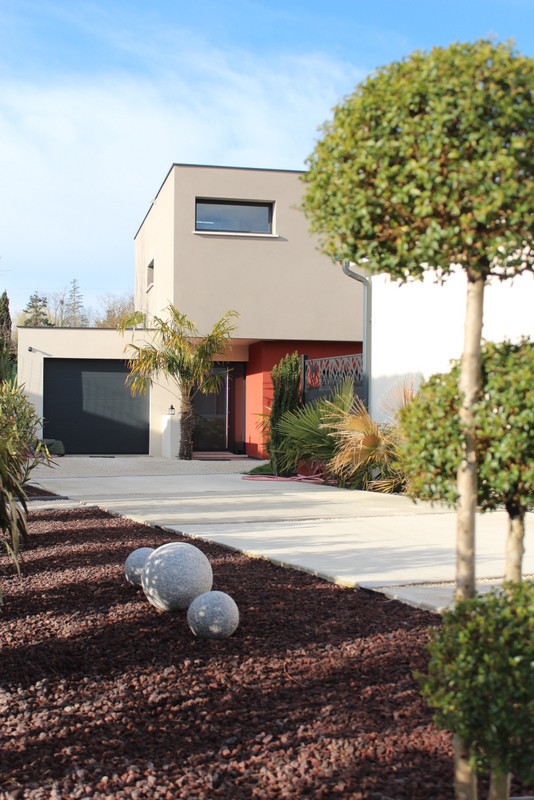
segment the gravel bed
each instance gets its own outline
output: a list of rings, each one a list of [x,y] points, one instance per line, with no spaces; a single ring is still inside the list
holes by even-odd
[[[0,620],[0,797],[4,800],[132,798],[154,800],[323,798],[327,800],[439,800],[453,797],[450,735],[436,729],[418,690],[412,671],[424,668],[429,626],[439,624],[439,617],[367,591],[341,588],[306,574],[195,540],[212,562],[215,588],[231,593],[240,608],[241,624],[232,638],[216,642],[196,639],[187,627],[186,612],[159,613],[124,579],[123,564],[130,551],[141,546],[154,547],[172,539],[188,540],[93,508],[30,510],[31,543],[24,553],[22,583],[5,556],[0,561],[4,605]]]

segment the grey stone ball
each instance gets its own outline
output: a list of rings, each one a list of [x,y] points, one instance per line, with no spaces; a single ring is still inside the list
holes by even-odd
[[[234,599],[222,591],[209,591],[195,598],[189,607],[187,615],[188,624],[195,635],[202,638],[221,639],[230,637],[235,631],[239,624],[239,611]]]
[[[213,582],[213,574],[209,560],[200,549],[191,544],[183,542],[171,542],[157,548],[147,559],[141,577],[142,587],[149,602],[158,609],[164,611],[185,610],[197,596],[210,590]]]
[[[126,580],[133,586],[139,588],[141,587],[141,575],[147,559],[154,552],[154,548],[146,547],[141,547],[131,552],[126,559],[124,567]]]

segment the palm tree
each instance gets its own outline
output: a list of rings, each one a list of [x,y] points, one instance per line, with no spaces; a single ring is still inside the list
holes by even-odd
[[[213,361],[224,354],[235,326],[232,320],[238,315],[233,311],[227,312],[213,327],[207,335],[201,336],[193,323],[171,303],[166,310],[168,318],[152,317],[149,327],[146,313],[136,312],[122,321],[117,329],[123,334],[127,328],[141,324],[151,333],[152,341],[141,346],[129,343],[128,350],[133,354],[129,361],[130,373],[126,381],[133,395],[144,393],[160,376],[165,378],[175,385],[180,404],[180,444],[178,458],[189,461],[192,457],[194,421],[193,398],[200,392],[204,394],[216,393],[221,387],[225,378],[225,373],[213,374]]]

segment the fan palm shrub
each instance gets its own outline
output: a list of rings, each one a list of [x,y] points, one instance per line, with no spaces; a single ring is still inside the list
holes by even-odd
[[[405,478],[398,452],[400,432],[398,419],[399,411],[413,397],[413,386],[403,385],[398,389],[394,404],[390,403],[388,423],[382,424],[373,421],[361,399],[354,395],[353,381],[348,377],[330,397],[317,400],[295,411],[284,414],[277,426],[277,430],[283,438],[283,467],[294,472],[303,461],[318,465],[325,476],[336,481],[340,485],[358,489],[385,492],[403,491],[405,487]]]
[[[126,347],[132,355],[129,361],[130,372],[127,381],[132,394],[146,393],[147,389],[160,378],[164,378],[174,385],[180,404],[180,444],[178,458],[185,460],[192,459],[194,422],[193,399],[198,392],[205,394],[215,393],[220,390],[226,377],[226,372],[213,372],[214,360],[223,355],[229,343],[231,333],[235,327],[233,321],[237,314],[233,311],[227,312],[212,328],[208,334],[201,335],[192,321],[171,304],[166,309],[167,315],[166,319],[137,312],[123,319],[118,327],[119,332],[124,333],[129,328],[142,325],[151,336],[151,340],[140,346],[131,343]]]
[[[394,425],[376,423],[370,416],[364,404],[359,398],[355,398],[352,408],[337,415],[333,414],[329,423],[331,434],[336,441],[336,450],[329,463],[329,469],[335,474],[342,477],[344,481],[361,489],[385,492],[404,491],[405,480],[398,455],[398,428]]]
[[[348,411],[353,406],[353,381],[347,378],[329,398],[321,398],[292,411],[287,411],[277,424],[277,431],[283,439],[283,445],[280,456],[281,467],[288,473],[295,473],[301,464],[311,464],[329,478],[335,477],[329,467],[336,450],[336,441],[332,434],[330,420],[344,411]]]

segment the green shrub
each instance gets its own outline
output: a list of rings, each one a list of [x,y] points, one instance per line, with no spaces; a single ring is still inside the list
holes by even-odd
[[[534,780],[534,584],[526,582],[518,584],[505,584],[502,589],[471,600],[459,602],[454,611],[445,612],[443,627],[434,633],[433,640],[429,646],[430,662],[427,676],[423,680],[423,695],[434,710],[437,724],[450,730],[469,744],[472,763],[479,772],[491,769],[502,775],[513,773],[524,781]]]
[[[285,476],[292,474],[285,456],[285,439],[278,429],[278,422],[287,411],[292,411],[300,407],[300,390],[301,370],[300,357],[296,351],[291,355],[287,354],[271,371],[271,379],[273,386],[273,399],[267,427],[268,438],[267,443],[267,449],[274,474]]]
[[[526,338],[515,344],[506,341],[499,343],[485,342],[481,350],[481,392],[474,405],[478,481],[477,486],[477,503],[480,511],[491,511],[503,505],[508,515],[505,574],[507,580],[520,580],[524,547],[525,513],[534,506],[534,391],[534,344]],[[461,364],[457,360],[448,373],[433,375],[421,385],[415,398],[401,412],[402,437],[399,450],[402,465],[407,477],[407,491],[411,496],[422,500],[441,501],[454,506],[458,499],[457,472],[464,455],[464,431],[460,418],[461,397],[458,385]]]
[[[61,457],[65,455],[65,448],[63,443],[61,440],[51,439],[43,439],[40,444],[47,449],[46,450],[50,456],[59,456]]]
[[[532,506],[534,494],[534,391],[534,344],[526,339],[517,344],[486,342],[481,349],[482,392],[474,406],[479,477],[477,501],[482,510],[493,510],[503,503],[510,514],[519,509],[526,510]],[[453,507],[457,501],[456,473],[463,456],[463,438],[460,417],[461,398],[458,386],[460,362],[455,360],[449,373],[433,375],[421,385],[414,399],[401,412],[402,439],[401,452],[403,465],[408,477],[408,494],[419,499],[444,502]]]

